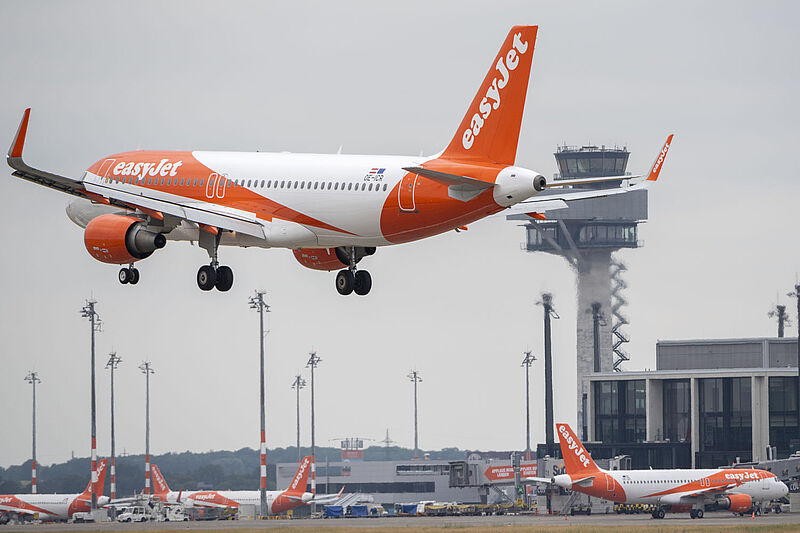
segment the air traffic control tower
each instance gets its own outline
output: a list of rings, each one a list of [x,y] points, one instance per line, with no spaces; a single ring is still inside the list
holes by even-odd
[[[535,220],[525,215],[511,215],[508,220],[526,220],[526,242],[523,248],[529,252],[546,252],[564,257],[576,272],[578,305],[577,328],[577,424],[583,428],[582,435],[586,438],[586,424],[588,375],[594,372],[619,371],[622,363],[630,358],[621,346],[629,340],[622,328],[628,322],[621,310],[627,302],[621,293],[626,286],[622,278],[626,266],[611,255],[622,248],[636,248],[642,245],[638,238],[638,224],[647,219],[647,190],[636,190],[629,193],[597,198],[571,201],[568,208],[546,212],[547,220]],[[553,175],[553,180],[625,175],[629,154],[625,147],[585,146],[580,147],[560,146],[554,154],[559,172]],[[620,182],[575,186],[581,188],[616,188]],[[597,354],[595,355],[595,326],[598,330]],[[555,193],[552,188],[540,194]]]

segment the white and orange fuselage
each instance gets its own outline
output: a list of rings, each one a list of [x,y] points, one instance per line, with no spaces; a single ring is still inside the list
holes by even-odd
[[[77,512],[89,512],[91,508],[91,493],[92,485],[90,481],[83,493],[76,494],[12,494],[0,495],[0,515],[16,515],[22,518],[37,518],[44,521],[55,520],[66,520],[70,518]],[[97,464],[97,490],[99,495],[97,501],[99,506],[105,505],[109,499],[102,495],[106,472],[107,460],[103,459]]]
[[[235,231],[220,244],[291,248],[333,248],[339,246],[382,246],[418,240],[455,229],[498,212],[537,193],[534,181],[539,173],[509,165],[480,165],[481,175],[496,185],[466,199],[452,197],[450,186],[404,171],[409,167],[456,167],[440,160],[415,157],[271,153],[137,151],[110,156],[91,165],[83,178],[87,191],[100,197],[116,197],[138,206],[150,200],[190,206],[195,209],[213,212],[221,209],[247,217],[264,228],[262,236]],[[192,236],[185,226],[179,226],[174,236],[167,234],[167,238],[197,240],[197,225]],[[76,213],[72,220],[84,225],[89,222]]]
[[[566,473],[555,476],[552,481],[556,486],[619,503],[632,504],[649,504],[675,511],[691,511],[693,518],[697,509],[702,509],[705,503],[717,503],[718,507],[736,512],[747,512],[756,504],[784,497],[788,494],[788,487],[771,472],[759,469],[740,469],[720,468],[714,469],[604,470],[598,467],[568,424],[557,424]]]

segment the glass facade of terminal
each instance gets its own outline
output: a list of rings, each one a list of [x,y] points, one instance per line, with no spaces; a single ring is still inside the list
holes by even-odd
[[[594,415],[595,439],[602,442],[626,443],[641,442],[646,441],[646,397],[645,380],[636,380],[622,381],[610,380],[594,382]]]
[[[797,377],[791,377],[771,376],[769,380],[769,434],[770,445],[777,448],[778,457],[786,457],[791,453],[800,449],[800,444],[798,440],[797,381]]]
[[[691,387],[689,379],[663,380],[663,402],[662,406],[663,422],[663,438],[672,442],[691,442]]]
[[[698,380],[699,426],[700,439],[698,457],[698,467],[709,468],[732,463],[737,457],[742,461],[750,461],[752,457],[752,426],[751,377],[706,378]]]

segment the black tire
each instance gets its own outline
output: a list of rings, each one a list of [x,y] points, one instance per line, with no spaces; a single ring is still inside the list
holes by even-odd
[[[589,516],[591,515],[591,508],[588,508],[586,512],[586,515]]]
[[[782,513],[782,508],[780,506],[776,506],[774,509],[775,513],[778,514]]]
[[[704,510],[702,509],[697,509],[695,513],[696,518],[698,519],[702,519],[704,515]]]
[[[216,272],[216,278],[215,287],[221,292],[226,292],[232,288],[234,278],[233,273],[231,268],[227,266],[220,266]]]
[[[574,509],[570,509],[570,515],[573,516],[575,515],[575,511]]]
[[[216,281],[216,272],[214,268],[209,265],[204,265],[198,270],[197,277],[197,283],[199,288],[204,291],[209,291],[214,288]]]
[[[368,271],[360,270],[355,274],[354,281],[354,285],[353,289],[356,294],[363,296],[369,293],[371,289],[372,285],[372,281],[371,276]]]
[[[130,281],[132,277],[130,270],[127,268],[121,268],[118,274],[118,279],[121,284],[128,284]]]
[[[663,509],[658,509],[656,512],[656,517],[659,519],[664,519],[666,513],[665,512]]]
[[[137,268],[132,268],[128,270],[130,270],[131,276],[129,283],[133,285],[137,284],[140,278],[140,274]]]
[[[346,269],[338,272],[336,278],[336,287],[339,294],[344,295],[348,295],[352,293],[354,288],[355,280],[354,276],[350,270]]]

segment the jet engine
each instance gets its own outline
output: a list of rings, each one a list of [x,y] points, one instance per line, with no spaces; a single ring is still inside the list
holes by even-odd
[[[143,221],[134,217],[111,214],[105,214],[92,219],[85,227],[84,240],[87,251],[96,259],[104,263],[119,264],[128,264],[148,257],[157,249],[163,248],[166,243],[166,238],[163,234],[152,232],[146,229]]]
[[[741,513],[749,511],[752,506],[752,500],[750,496],[746,494],[733,494],[726,496],[717,501],[719,508]]]
[[[293,250],[294,255],[299,263],[308,268],[316,270],[327,271],[338,270],[347,265],[342,263],[336,254],[334,249],[301,248]]]

